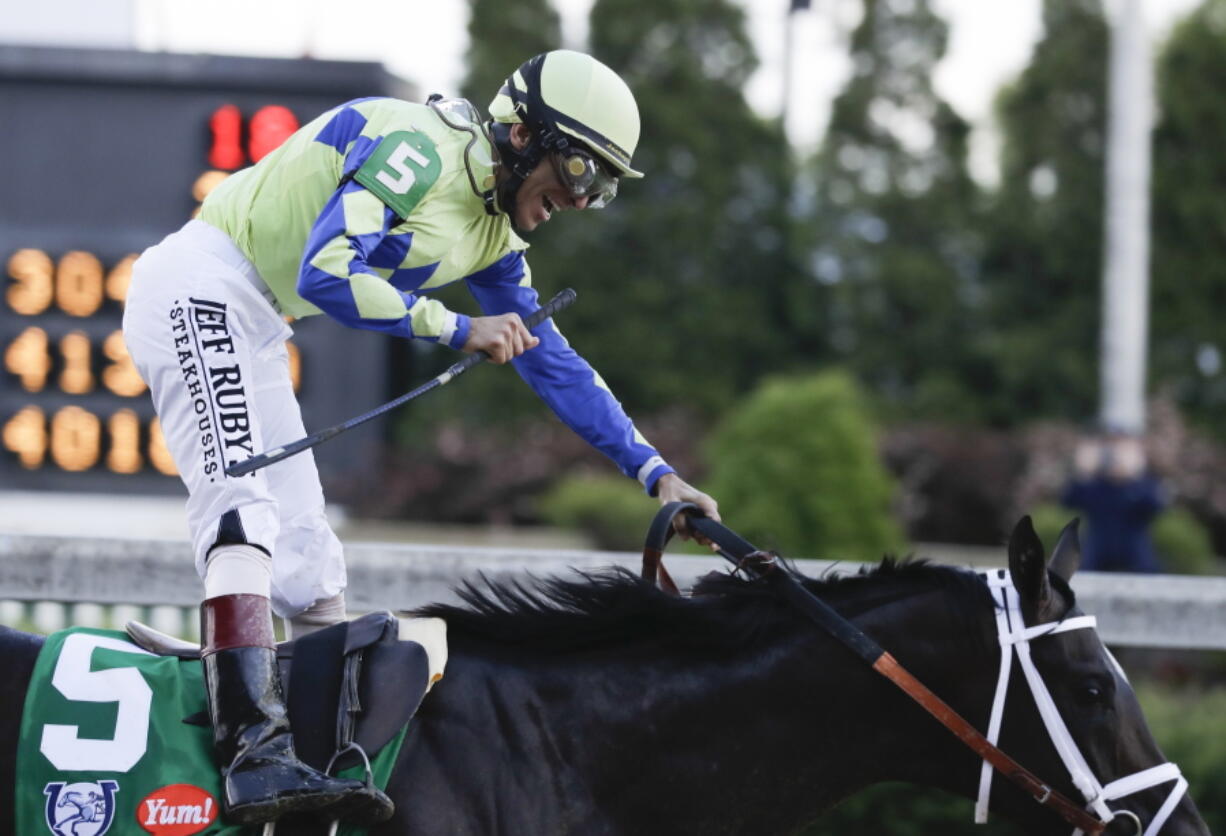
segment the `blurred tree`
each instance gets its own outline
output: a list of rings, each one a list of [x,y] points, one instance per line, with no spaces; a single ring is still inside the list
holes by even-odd
[[[468,27],[470,45],[467,60],[468,71],[461,87],[463,96],[470,99],[483,113],[504,80],[524,61],[532,56],[561,46],[560,18],[548,0],[517,0],[513,4],[501,0],[470,0],[470,17]]]
[[[588,50],[619,73],[634,91],[642,118],[642,136],[633,160],[646,179],[622,181],[618,199],[598,212],[560,213],[529,240],[533,282],[544,298],[569,285],[579,290],[579,303],[558,317],[559,327],[608,382],[633,416],[645,425],[653,415],[688,413],[691,427],[711,419],[762,373],[812,362],[815,333],[802,324],[815,308],[814,287],[789,258],[789,191],[795,169],[779,121],[760,118],[749,108],[742,91],[757,62],[745,29],[744,12],[734,0],[597,0],[592,10]],[[395,427],[397,445],[407,456],[430,457],[441,428],[511,450],[533,421],[553,419],[532,393],[508,368],[477,369],[461,386],[444,388],[426,408],[402,412]],[[482,110],[506,74],[534,52],[556,47],[557,18],[545,3],[505,4],[473,0],[469,81],[463,86]],[[455,360],[454,353],[416,345],[411,351],[414,381]],[[439,298],[455,310],[474,313],[474,302],[458,287],[445,290]],[[468,474],[467,485],[439,485],[437,495],[462,495],[471,485],[489,481],[489,470]]]
[[[758,62],[745,30],[744,11],[731,0],[597,0],[592,10],[590,51],[620,74],[634,91],[642,117],[642,136],[633,160],[644,180],[623,180],[617,201],[599,213],[566,213],[552,220],[530,252],[535,282],[545,295],[573,283],[581,301],[567,313],[561,327],[636,416],[660,411],[672,404],[685,403],[701,414],[715,414],[764,371],[805,360],[793,313],[805,306],[805,282],[786,253],[791,158],[780,124],[753,114],[741,92]]]
[[[1226,305],[1226,265],[1220,256],[1226,249],[1226,210],[1217,187],[1226,181],[1226,161],[1219,144],[1226,131],[1226,104],[1216,84],[1226,75],[1226,0],[1208,0],[1175,29],[1159,59],[1156,95],[1160,111],[1154,142],[1151,377],[1167,386],[1190,419],[1226,439],[1226,343],[1220,317]]]
[[[1103,174],[1108,31],[1099,0],[1043,0],[1044,33],[1020,79],[1001,93],[996,104],[1003,135],[1001,182],[990,212],[983,270],[991,327],[981,338],[993,372],[975,382],[987,399],[988,416],[998,423],[1014,423],[1041,416],[1086,420],[1096,413],[1103,222]]]
[[[811,250],[814,269],[825,290],[823,330],[833,352],[895,410],[909,417],[928,415],[973,419],[971,335],[977,330],[977,244],[972,227],[980,197],[966,166],[969,126],[935,93],[931,76],[946,50],[947,26],[924,0],[903,3],[864,0],[864,16],[851,37],[852,76],[833,104],[829,128],[816,161],[817,203]]]
[[[545,521],[555,527],[581,531],[588,536],[594,548],[613,551],[634,551],[642,549],[644,535],[658,506],[655,500],[649,498],[634,482],[609,473],[580,472],[556,481],[553,487],[540,498],[540,513]]]
[[[599,212],[560,214],[527,239],[534,284],[545,298],[569,285],[579,290],[579,303],[558,318],[559,327],[608,382],[633,416],[645,416],[685,403],[698,417],[715,415],[762,372],[811,362],[815,333],[803,324],[815,310],[814,288],[789,258],[791,157],[780,123],[756,116],[741,92],[758,62],[745,29],[744,11],[731,0],[597,0],[592,10],[589,51],[622,75],[636,95],[643,131],[633,162],[647,177],[622,182],[616,202]],[[557,46],[537,33],[530,21],[539,20],[541,31],[557,33],[557,16],[538,0],[521,7],[473,0],[470,86],[481,108],[508,71],[535,52]],[[466,382],[464,393],[443,393],[433,411],[478,426],[514,424],[543,415],[539,402],[513,375],[494,372]],[[462,292],[450,291],[440,297],[446,304],[471,313],[473,305]],[[421,437],[425,416],[402,425],[401,438]],[[529,33],[508,39],[500,22],[505,17],[514,31]],[[425,349],[436,365],[447,358]]]

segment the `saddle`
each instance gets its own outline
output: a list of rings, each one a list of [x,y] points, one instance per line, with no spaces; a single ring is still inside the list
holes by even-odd
[[[333,772],[362,764],[369,768],[367,753],[377,752],[405,728],[432,684],[441,678],[446,659],[445,624],[439,619],[414,619],[402,622],[390,612],[379,612],[328,627],[295,640],[278,644],[276,649],[295,746],[300,759],[314,768]],[[200,658],[200,646],[167,635],[138,622],[129,622],[124,629],[136,644],[154,654],[191,660]],[[184,720],[205,726],[209,722],[206,712]]]

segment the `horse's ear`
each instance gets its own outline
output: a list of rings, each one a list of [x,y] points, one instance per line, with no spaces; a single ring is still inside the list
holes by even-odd
[[[1068,583],[1079,567],[1081,559],[1081,552],[1078,533],[1080,518],[1073,518],[1062,530],[1052,553],[1050,568],[1055,574]]]
[[[1008,546],[1009,569],[1013,582],[1021,597],[1023,612],[1029,622],[1040,622],[1045,620],[1044,615],[1050,607],[1053,595],[1047,575],[1047,565],[1042,545],[1029,516],[1024,516],[1013,529]]]

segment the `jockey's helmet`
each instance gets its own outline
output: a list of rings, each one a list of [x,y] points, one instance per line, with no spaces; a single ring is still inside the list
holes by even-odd
[[[547,153],[554,153],[561,181],[577,196],[587,196],[593,209],[606,204],[616,193],[617,177],[641,178],[643,174],[631,167],[631,159],[640,135],[640,120],[635,98],[627,85],[613,70],[589,55],[569,50],[555,50],[530,58],[508,77],[489,106],[493,136],[503,167],[509,174],[498,188],[500,209],[511,212],[518,187]],[[531,132],[530,142],[519,150],[510,142],[511,125],[522,122]]]

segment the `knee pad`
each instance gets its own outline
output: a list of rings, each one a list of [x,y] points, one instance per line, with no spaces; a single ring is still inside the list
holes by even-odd
[[[270,556],[260,548],[245,544],[216,545],[207,556],[204,583],[206,600],[226,595],[249,594],[269,598],[271,594],[272,565]]]

